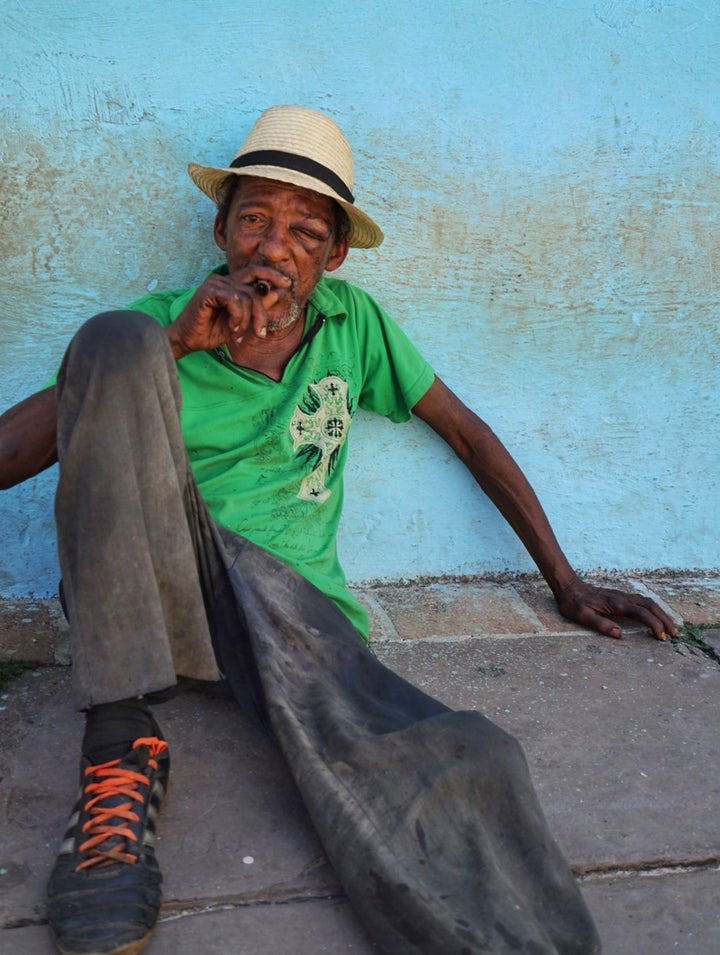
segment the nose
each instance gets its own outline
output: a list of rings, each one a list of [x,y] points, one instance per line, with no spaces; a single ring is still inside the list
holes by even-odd
[[[278,262],[282,261],[288,257],[290,237],[287,229],[281,222],[275,221],[270,221],[265,229],[258,245],[258,250],[266,260],[273,262]]]

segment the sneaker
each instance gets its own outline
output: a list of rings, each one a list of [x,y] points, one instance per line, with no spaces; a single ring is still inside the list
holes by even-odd
[[[155,737],[137,739],[130,753],[122,759],[96,765],[83,761],[81,790],[48,885],[48,916],[58,949],[65,955],[135,955],[148,944],[159,913],[162,877],[154,853],[156,819],[166,794],[170,764],[167,743]]]

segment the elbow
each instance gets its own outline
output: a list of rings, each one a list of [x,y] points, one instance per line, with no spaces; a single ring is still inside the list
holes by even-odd
[[[46,449],[44,455],[36,455],[31,458],[23,454],[21,448],[14,442],[6,440],[0,440],[0,490],[7,490],[19,484],[52,466],[57,460],[57,453],[55,445]]]

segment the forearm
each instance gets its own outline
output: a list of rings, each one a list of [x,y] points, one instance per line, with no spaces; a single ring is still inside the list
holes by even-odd
[[[489,426],[465,405],[437,378],[428,393],[412,410],[430,425],[448,444],[468,468],[479,485],[509,523],[522,542],[556,597],[576,579],[576,575],[561,549],[537,496],[513,458]]]
[[[57,459],[57,415],[56,390],[54,386],[35,394],[9,409],[0,418],[0,489],[6,489],[18,484],[51,466]]]
[[[464,462],[479,485],[514,530],[543,576],[556,598],[575,580],[577,576],[562,550],[536,494],[515,461],[490,428],[485,425],[479,441],[474,442],[472,447],[466,446],[456,449],[459,456]]]
[[[413,410],[443,438],[466,465],[482,489],[498,508],[523,543],[553,592],[560,611],[565,617],[617,639],[623,634],[616,618],[626,616],[644,623],[660,641],[678,632],[673,620],[649,598],[616,590],[595,587],[580,580],[563,553],[540,503],[529,483],[507,450],[485,422],[464,405],[440,380],[437,379]]]

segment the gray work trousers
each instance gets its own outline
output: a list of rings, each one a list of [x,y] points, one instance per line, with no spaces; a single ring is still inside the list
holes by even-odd
[[[162,690],[182,675],[203,680],[226,678],[238,702],[268,725],[293,774],[329,858],[362,923],[385,955],[511,955],[585,955],[601,950],[594,925],[566,863],[547,828],[518,742],[477,712],[453,712],[380,664],[341,611],[312,585],[267,552],[212,522],[193,479],[179,424],[181,397],[173,358],[162,328],[141,313],[113,312],[91,318],[70,343],[58,380],[58,443],[60,474],[56,504],[59,553],[72,640],[74,682],[82,707]]]

